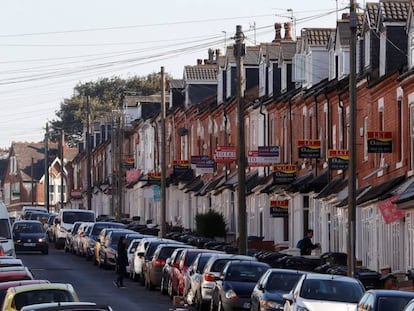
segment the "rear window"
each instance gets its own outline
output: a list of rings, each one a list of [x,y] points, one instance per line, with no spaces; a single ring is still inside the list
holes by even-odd
[[[63,222],[72,224],[77,221],[84,222],[94,222],[95,220],[95,218],[94,213],[88,212],[75,212],[65,211],[62,216],[63,218]]]
[[[3,238],[7,239],[11,239],[11,235],[10,231],[9,220],[7,219],[0,219],[0,239]]]
[[[188,252],[184,262],[184,266],[188,266],[187,267],[192,264],[199,253],[195,252]]]
[[[228,261],[230,261],[230,259],[219,259],[215,261],[211,268],[211,272],[221,272],[223,268]]]
[[[158,258],[165,259],[166,259],[171,256],[174,251],[177,248],[173,247],[163,247],[160,252],[158,256]]]
[[[302,274],[292,274],[282,273],[276,272],[278,273],[273,273],[269,276],[267,281],[266,284],[266,290],[270,292],[285,291],[287,292],[290,291],[300,278],[301,278]]]
[[[338,280],[321,280],[305,279],[301,292],[301,296],[306,299],[320,300],[333,301],[353,303],[358,303],[363,295],[363,290],[361,286],[357,283]]]
[[[199,258],[199,260],[197,264],[197,271],[203,271],[205,266],[210,258],[209,256],[203,256]]]
[[[107,228],[124,228],[125,226],[125,225],[117,223],[112,223],[114,224],[100,224],[94,225],[92,232],[92,235],[98,235],[101,231],[102,229]]]
[[[38,304],[42,303],[55,302],[70,302],[74,301],[74,299],[70,292],[63,290],[47,289],[49,290],[38,290],[23,292],[16,294],[14,301],[17,310],[19,310],[23,307],[27,305]]]

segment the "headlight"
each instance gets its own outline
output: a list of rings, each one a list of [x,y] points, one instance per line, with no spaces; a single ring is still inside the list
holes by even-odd
[[[238,298],[236,293],[231,289],[229,290],[225,293],[225,297],[228,299],[236,299]]]
[[[281,310],[283,309],[283,305],[277,302],[271,301],[263,301],[263,304],[265,308],[277,309],[281,309]]]
[[[38,242],[40,243],[44,242],[44,238],[38,238]]]

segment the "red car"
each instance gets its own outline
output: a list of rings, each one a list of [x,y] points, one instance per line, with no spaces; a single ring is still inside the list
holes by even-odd
[[[32,274],[28,268],[26,267],[21,266],[19,267],[8,267],[0,268],[0,282],[12,281],[27,280],[33,280],[34,278]]]
[[[168,289],[168,293],[171,298],[176,295],[183,296],[184,292],[185,284],[184,285],[185,279],[185,275],[189,267],[193,262],[199,253],[211,252],[218,253],[222,252],[218,251],[207,249],[184,249],[180,255],[179,262],[178,266],[173,266],[173,270],[170,277]]]

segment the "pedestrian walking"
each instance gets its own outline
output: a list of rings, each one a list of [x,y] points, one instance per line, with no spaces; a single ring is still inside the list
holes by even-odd
[[[119,288],[125,288],[124,283],[123,283],[126,273],[126,267],[128,263],[128,260],[126,246],[127,240],[125,236],[121,236],[118,242],[117,253],[116,265],[115,270],[118,276],[116,280],[114,280],[114,285],[118,287]]]
[[[308,229],[303,239],[299,240],[296,247],[300,249],[300,255],[311,255],[313,249],[316,249],[320,247],[320,244],[318,243],[314,244],[311,239],[312,239],[314,233],[312,229]]]

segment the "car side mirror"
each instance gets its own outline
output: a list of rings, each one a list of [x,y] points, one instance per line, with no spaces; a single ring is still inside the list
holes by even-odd
[[[264,285],[262,284],[264,283],[260,283],[259,285],[258,283],[258,288],[260,291],[264,291],[265,289]]]
[[[293,301],[293,295],[290,291],[290,293],[284,294],[282,295],[283,299],[284,299],[291,302]]]

